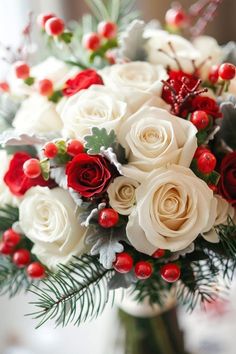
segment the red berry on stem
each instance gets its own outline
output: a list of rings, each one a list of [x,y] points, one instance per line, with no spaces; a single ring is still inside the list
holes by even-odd
[[[202,153],[206,152],[210,152],[210,150],[204,146],[199,146],[196,150],[195,155],[194,153],[194,158],[196,158],[200,157]]]
[[[104,22],[100,22],[98,26],[98,32],[100,36],[105,38],[110,39],[115,38],[117,34],[117,26],[114,22],[106,21],[102,21]]]
[[[136,277],[139,279],[143,279],[141,280],[147,279],[152,275],[153,271],[152,265],[149,262],[145,261],[140,261],[135,265],[135,269],[134,269]]]
[[[204,153],[200,155],[200,156],[197,160],[197,166],[199,171],[204,174],[208,174],[212,172],[215,169],[216,163],[217,162],[215,156],[210,152],[204,152]]]
[[[180,28],[186,25],[188,18],[185,12],[180,8],[172,8],[167,11],[165,16],[165,20],[168,25]]]
[[[58,148],[55,143],[51,142],[50,142],[46,144],[43,149],[44,151],[44,156],[47,158],[52,159],[56,157],[58,153]]]
[[[16,266],[20,268],[24,267],[29,264],[30,260],[30,252],[26,249],[18,249],[13,255],[13,262]]]
[[[4,242],[0,242],[0,254],[3,255],[8,256],[6,255],[11,255],[13,252],[13,247],[12,247],[8,244]]]
[[[50,19],[57,16],[54,15],[56,14],[50,13],[41,13],[43,14],[39,14],[37,18],[37,21],[38,25],[44,29],[45,27],[46,22]]]
[[[104,228],[110,228],[114,226],[118,223],[119,219],[119,214],[114,209],[110,208],[105,208],[100,211],[98,217],[98,224]]]
[[[38,88],[39,94],[43,96],[47,96],[47,97],[52,95],[53,93],[53,84],[51,80],[47,79],[43,79],[38,82]]]
[[[116,259],[113,264],[114,269],[118,272],[124,274],[130,272],[133,267],[133,259],[131,255],[125,252],[123,252],[116,255]]]
[[[7,230],[3,233],[3,242],[9,246],[12,247],[14,247],[18,245],[21,239],[21,238],[20,234],[16,232],[11,228]]]
[[[35,178],[39,177],[41,173],[41,169],[40,162],[38,159],[33,158],[28,160],[24,163],[23,168],[24,174],[29,178]]]
[[[213,65],[210,69],[208,76],[209,81],[213,84],[214,84],[218,81],[219,75],[219,65]]]
[[[32,262],[27,268],[27,273],[30,278],[35,279],[41,279],[45,277],[45,268],[41,263],[37,262]]]
[[[67,146],[67,153],[71,156],[73,157],[79,154],[84,152],[84,147],[82,143],[78,140],[70,140]]]
[[[64,31],[65,27],[64,21],[60,18],[56,17],[53,17],[46,21],[45,28],[46,33],[51,36],[57,36],[61,35]]]
[[[221,79],[226,80],[230,80],[234,79],[236,72],[236,68],[233,64],[227,63],[223,63],[225,64],[221,64],[219,68],[219,75]]]
[[[195,125],[198,130],[202,130],[206,129],[209,124],[209,118],[206,112],[204,111],[199,111],[201,110],[197,111],[196,111],[191,114],[190,121]]]
[[[17,78],[25,80],[26,79],[30,76],[30,69],[29,65],[23,62],[19,61],[14,64],[15,73]]]
[[[88,50],[95,51],[99,49],[101,42],[100,38],[98,34],[94,32],[86,34],[83,38],[83,43],[84,47]]]
[[[153,258],[162,258],[165,254],[165,250],[163,249],[157,249],[152,255]]]
[[[5,92],[9,92],[10,88],[8,83],[6,82],[0,82],[0,91]]]
[[[160,271],[161,275],[162,278],[166,281],[170,283],[172,283],[176,281],[180,278],[180,274],[181,274],[180,268],[177,264],[171,263],[170,263],[161,267]]]

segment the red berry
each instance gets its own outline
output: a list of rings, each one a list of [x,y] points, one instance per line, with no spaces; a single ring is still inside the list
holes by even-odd
[[[38,88],[39,94],[41,94],[43,96],[47,96],[47,97],[52,95],[53,93],[53,84],[51,80],[47,79],[43,79],[38,82]]]
[[[0,242],[0,254],[3,255],[11,255],[13,252],[13,247],[12,247],[8,244],[4,242]]]
[[[186,14],[183,10],[179,8],[180,9],[171,8],[166,12],[165,19],[167,24],[175,27],[180,28],[186,25],[188,19]]]
[[[199,146],[196,150],[195,155],[194,153],[194,158],[196,158],[200,157],[202,153],[206,152],[210,152],[210,150],[204,146]]]
[[[133,259],[131,255],[125,252],[117,254],[116,259],[113,264],[114,269],[118,272],[123,274],[126,273],[130,272],[133,267]]]
[[[23,168],[24,174],[29,178],[36,178],[40,176],[41,172],[41,170],[40,161],[34,158],[28,160],[24,163]]]
[[[60,18],[56,17],[53,17],[46,21],[45,28],[46,33],[51,36],[57,36],[61,35],[64,31],[65,27],[64,21]]]
[[[18,249],[13,255],[13,259],[12,259],[14,264],[19,268],[25,267],[25,266],[29,264],[30,260],[30,252],[26,249]]]
[[[204,174],[208,174],[212,172],[215,169],[216,163],[217,162],[215,156],[210,152],[204,152],[204,153],[200,155],[200,156],[197,160],[197,166],[199,171]]]
[[[149,262],[145,261],[140,261],[135,265],[135,269],[134,269],[136,277],[139,279],[143,279],[141,280],[147,279],[152,275],[153,271],[152,265]]]
[[[54,17],[57,17],[52,13],[43,13],[39,15],[38,14],[37,21],[38,25],[44,29],[45,27],[46,22],[50,19]]]
[[[27,63],[21,62],[19,61],[14,64],[15,73],[17,78],[25,80],[26,79],[30,76],[30,68]]]
[[[196,111],[191,114],[190,121],[195,125],[198,130],[204,130],[209,124],[209,118],[206,112],[204,111],[199,111],[201,110],[197,111]]]
[[[210,184],[207,186],[214,192],[212,193],[217,193],[218,189],[216,185]]]
[[[9,92],[10,88],[8,83],[6,82],[0,82],[0,91],[5,92]]]
[[[50,142],[46,144],[43,149],[44,151],[44,156],[47,158],[52,159],[56,157],[58,153],[58,148],[55,143],[51,142]]]
[[[4,243],[11,247],[14,247],[18,245],[21,239],[21,238],[20,234],[16,232],[11,228],[7,230],[3,233],[3,239]]]
[[[181,274],[180,268],[177,264],[171,263],[170,263],[161,267],[160,271],[161,275],[162,278],[167,282],[172,283],[176,281],[180,278],[180,274]]]
[[[110,22],[102,21],[104,22],[100,22],[98,26],[98,32],[100,36],[105,38],[110,39],[115,38],[117,34],[117,26],[114,22]]]
[[[100,38],[98,34],[94,32],[86,34],[83,38],[83,43],[84,47],[88,50],[95,51],[99,49],[100,45]]]
[[[152,255],[153,258],[162,258],[165,254],[165,250],[163,249],[157,249]]]
[[[219,65],[213,65],[210,70],[208,76],[209,81],[213,84],[214,84],[218,81],[219,75]]]
[[[41,279],[45,277],[45,268],[41,263],[37,262],[32,262],[27,268],[27,273],[30,278],[35,279]]]
[[[234,65],[229,63],[223,63],[225,64],[221,64],[219,68],[219,76],[224,80],[230,80],[234,79],[236,73],[236,69]]]
[[[70,140],[67,146],[67,153],[71,156],[73,157],[79,154],[84,152],[84,147],[82,143],[78,140]]]
[[[105,208],[100,211],[98,217],[98,224],[104,228],[110,228],[114,226],[118,223],[119,219],[119,215],[114,209],[110,208]]]

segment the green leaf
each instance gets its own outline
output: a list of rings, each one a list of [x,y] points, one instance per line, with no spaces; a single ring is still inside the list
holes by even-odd
[[[59,37],[59,41],[60,40],[66,43],[66,44],[70,44],[72,40],[73,36],[73,33],[71,32],[66,32],[62,33]]]
[[[54,103],[58,103],[63,96],[62,91],[60,90],[56,91],[54,91],[52,95],[49,97],[49,101],[53,102]]]
[[[67,146],[65,141],[63,140],[58,140],[60,141],[56,141],[55,143],[58,149],[58,152],[56,158],[54,159],[55,163],[59,165],[63,164],[63,165],[67,163],[70,159],[70,157],[67,153]]]
[[[50,177],[50,163],[49,159],[46,158],[40,161],[41,171],[42,176],[44,179],[44,180],[48,181]]]
[[[85,0],[85,1],[92,11],[94,16],[100,21],[107,20],[111,19],[110,18],[110,16],[104,3],[102,0]]]
[[[87,136],[83,139],[86,141],[85,148],[88,149],[88,153],[91,154],[99,154],[100,152],[101,147],[103,147],[106,149],[110,147],[114,144],[116,139],[116,135],[114,131],[113,130],[109,133],[108,134],[105,128],[100,129],[96,127],[92,127],[92,135]]]
[[[0,208],[0,231],[4,231],[8,229],[9,228],[11,228],[14,223],[19,220],[19,212],[18,208],[8,205],[6,205]]]
[[[27,86],[32,86],[34,84],[35,80],[36,79],[32,77],[28,77],[28,78],[24,80],[25,84],[29,85]]]

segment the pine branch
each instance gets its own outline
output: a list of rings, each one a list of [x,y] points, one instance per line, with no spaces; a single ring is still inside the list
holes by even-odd
[[[37,328],[50,319],[54,319],[57,325],[65,326],[72,321],[76,326],[88,319],[96,318],[103,310],[109,299],[109,293],[108,282],[114,272],[106,269],[100,264],[96,257],[85,255],[80,258],[75,257],[75,259],[69,266],[61,265],[57,274],[52,274],[46,279],[41,282],[42,287],[34,286],[30,291],[38,296],[38,300],[32,303],[40,310],[31,314],[36,319],[40,320]],[[112,293],[114,297],[114,292],[110,292]]]
[[[19,217],[19,213],[18,208],[8,205],[5,206],[0,208],[0,231],[4,231],[11,227],[14,223],[14,222],[18,221]]]

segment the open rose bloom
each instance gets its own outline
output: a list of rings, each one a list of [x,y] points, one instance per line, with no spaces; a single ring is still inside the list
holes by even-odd
[[[7,111],[1,117],[9,127],[0,134],[1,151],[0,182],[0,222],[1,232],[0,255],[0,277],[10,270],[7,281],[0,281],[0,290],[12,294],[29,285],[38,296],[38,316],[42,321],[52,317],[59,323],[74,320],[79,323],[100,313],[114,289],[127,288],[134,291],[136,301],[149,300],[151,305],[159,305],[170,290],[191,309],[195,303],[207,301],[221,295],[218,277],[230,278],[236,265],[236,100],[234,89],[235,67],[231,55],[212,38],[198,34],[191,42],[183,37],[180,24],[168,24],[169,31],[148,25],[137,19],[125,26],[125,17],[118,24],[113,21],[98,25],[98,34],[93,30],[82,39],[75,28],[72,33],[65,24],[56,32],[50,21],[39,21],[45,37],[49,37],[53,47],[59,45],[61,58],[51,57],[36,65],[31,65],[30,55],[11,65],[8,79],[8,86],[1,84],[0,111]],[[193,18],[188,18],[188,28],[197,31]],[[54,16],[54,21],[62,24],[61,20]],[[14,281],[18,286],[12,289]]]

